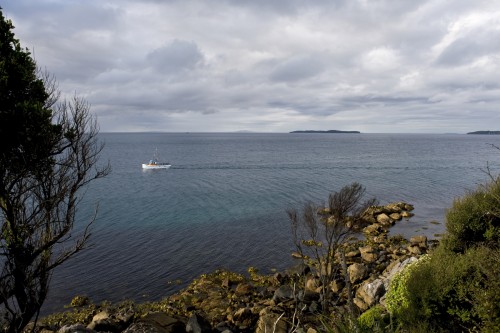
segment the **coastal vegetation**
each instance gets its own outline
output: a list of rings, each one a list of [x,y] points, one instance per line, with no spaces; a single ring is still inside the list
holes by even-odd
[[[96,120],[91,116],[88,103],[75,96],[71,101],[58,103],[59,95],[55,78],[38,69],[28,50],[21,48],[19,41],[14,38],[12,21],[5,19],[0,10],[0,221],[1,225],[0,242],[0,293],[1,329],[6,332],[21,332],[30,321],[36,319],[47,295],[52,271],[84,248],[90,235],[90,227],[96,216],[89,216],[89,222],[78,232],[74,232],[76,210],[81,199],[80,195],[89,182],[107,175],[110,166],[96,167],[102,147],[97,141],[98,126]]]

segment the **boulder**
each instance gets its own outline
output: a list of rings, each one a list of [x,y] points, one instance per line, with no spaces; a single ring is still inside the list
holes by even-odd
[[[349,277],[351,283],[356,283],[362,280],[366,277],[368,273],[368,269],[365,265],[357,263],[354,263],[348,267],[348,271]]]
[[[392,225],[393,221],[387,214],[383,213],[378,215],[377,216],[377,222],[385,226],[387,226]]]
[[[147,315],[137,322],[128,327],[124,332],[125,333],[186,333],[186,324],[177,318],[171,316],[161,312],[157,312],[155,313],[151,313]]]
[[[372,240],[374,243],[382,245],[384,247],[387,240],[387,236],[386,234],[383,234],[376,236],[372,238]]]
[[[316,291],[321,284],[320,280],[318,278],[314,277],[309,277],[306,282],[306,287],[305,285],[306,290],[312,291]]]
[[[294,298],[294,293],[293,289],[289,286],[288,285],[284,285],[277,288],[275,292],[272,299],[275,303],[278,303],[289,300]]]
[[[404,205],[404,210],[409,211],[410,211],[414,210],[414,206],[410,204],[406,203]]]
[[[401,214],[402,217],[405,218],[409,218],[413,216],[414,216],[414,214],[408,211],[402,211]]]
[[[394,203],[390,203],[384,206],[385,210],[390,213],[398,213],[402,211],[404,209],[405,205],[404,203],[400,202],[396,202]]]
[[[416,257],[411,257],[402,261],[398,260],[399,261],[395,261],[388,265],[388,266],[384,272],[383,275],[384,286],[386,290],[388,289],[390,282],[397,273],[401,271],[409,264],[414,262],[418,260]]]
[[[358,250],[355,250],[351,251],[345,254],[346,259],[347,258],[351,258],[356,257],[360,255],[360,251]]]
[[[422,252],[419,246],[417,245],[409,245],[411,246],[407,246],[409,247],[407,248],[410,253],[414,255],[418,255],[422,254]]]
[[[110,317],[109,313],[106,311],[102,311],[93,316],[92,322],[98,321],[101,320],[109,319]]]
[[[363,214],[363,217],[374,216],[385,212],[385,211],[384,207],[380,206],[371,206],[367,208]]]
[[[363,215],[362,219],[367,223],[370,224],[376,223],[377,222],[375,217],[373,216],[375,215]]]
[[[385,293],[384,281],[381,279],[377,279],[371,282],[366,282],[356,291],[356,296],[360,298],[370,307],[376,303]]]
[[[111,315],[106,311],[102,311],[96,314],[93,318],[91,323],[86,327],[99,332],[121,332],[129,325],[133,318],[134,314],[132,310],[127,311],[123,310],[112,315]]]
[[[364,228],[363,231],[365,234],[374,235],[378,235],[382,232],[383,232],[382,227],[378,224],[371,224]]]
[[[193,314],[192,314],[188,321],[186,325],[186,332],[189,333],[207,333],[212,331],[210,323],[204,318],[200,315],[195,313]]]
[[[259,320],[258,318],[257,326],[255,332],[258,333],[267,333],[271,332],[276,333],[288,333],[288,320],[282,315],[280,315],[264,310],[259,314]]]
[[[372,246],[366,246],[364,247],[360,247],[359,249],[362,259],[366,262],[371,263],[376,261],[378,257],[378,255],[375,250]]]
[[[246,307],[245,308],[241,308],[236,311],[232,316],[232,319],[233,323],[237,324],[240,326],[249,326],[253,323],[255,323],[256,316],[257,315],[252,312],[250,308]]]
[[[335,280],[330,283],[330,288],[332,292],[336,294],[340,293],[340,292],[344,287],[344,282],[339,280]]]
[[[58,330],[58,333],[94,333],[95,331],[86,327],[82,324],[75,324],[73,325],[66,325],[62,327]]]
[[[392,213],[388,216],[393,220],[394,220],[398,221],[402,219],[402,217],[400,213],[396,212],[397,213]]]
[[[418,246],[422,248],[427,248],[427,238],[425,235],[421,235],[419,236],[414,236],[410,238],[410,244]]]
[[[242,282],[244,283],[240,283],[236,286],[235,293],[238,296],[251,295],[254,289],[254,288],[251,284]]]
[[[364,312],[369,309],[369,306],[361,299],[357,297],[356,296],[353,300],[354,304],[358,307],[361,312]]]

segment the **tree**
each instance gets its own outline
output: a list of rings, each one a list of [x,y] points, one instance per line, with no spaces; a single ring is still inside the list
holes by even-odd
[[[28,50],[22,49],[18,40],[14,38],[12,22],[4,18],[0,7],[0,141],[0,224],[0,305],[4,313],[5,325],[3,329],[8,332],[21,332],[33,317],[37,318],[47,294],[52,271],[86,246],[90,235],[90,227],[95,218],[95,213],[80,233],[72,234],[77,206],[81,199],[80,195],[91,181],[106,176],[110,171],[110,165],[97,166],[98,158],[104,146],[97,141],[98,128],[96,120],[90,113],[90,105],[76,95],[70,102],[56,104],[59,97],[56,82],[53,77],[38,69]]]
[[[344,187],[339,191],[330,194],[327,210],[307,201],[301,213],[294,208],[287,211],[291,224],[293,240],[298,251],[302,258],[312,258],[321,282],[323,310],[327,311],[331,283],[339,274],[339,270],[342,260],[336,262],[336,256],[342,257],[341,246],[347,242],[351,236],[359,230],[359,226],[363,222],[362,216],[366,209],[376,203],[375,198],[364,201],[365,188],[357,182]],[[348,278],[345,283],[349,283]]]

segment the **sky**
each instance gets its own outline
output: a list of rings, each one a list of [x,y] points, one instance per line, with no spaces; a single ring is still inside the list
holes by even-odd
[[[97,117],[101,132],[228,132],[241,131],[264,132],[287,132],[297,130],[355,130],[367,133],[463,133],[479,130],[500,130],[500,0],[490,0],[169,0],[0,0],[4,15],[13,22],[15,35],[32,54],[40,67],[55,75],[64,99],[76,95],[86,99]]]

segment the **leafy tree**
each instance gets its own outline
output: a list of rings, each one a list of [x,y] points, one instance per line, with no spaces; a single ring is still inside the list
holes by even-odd
[[[0,227],[0,305],[4,314],[4,330],[8,332],[21,332],[33,317],[37,318],[48,291],[52,271],[85,247],[90,235],[90,226],[95,219],[95,214],[81,233],[72,234],[77,206],[81,199],[80,193],[92,180],[106,176],[110,170],[109,165],[97,167],[98,157],[103,147],[97,140],[98,127],[95,119],[90,113],[90,105],[76,95],[71,101],[57,104],[58,95],[56,81],[49,75],[38,70],[28,50],[22,49],[19,42],[14,36],[12,22],[6,19],[0,9]]]

